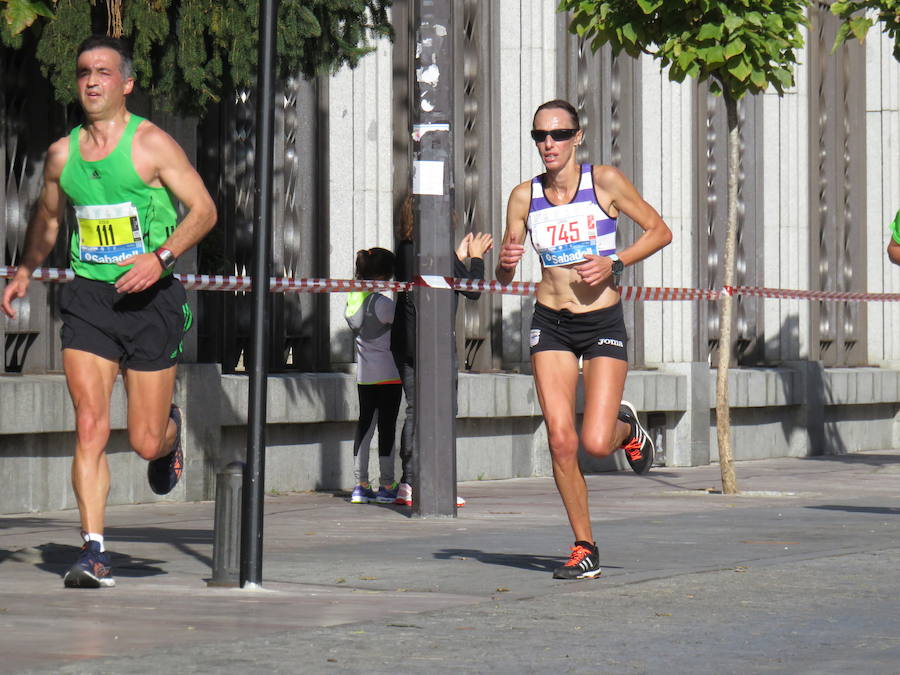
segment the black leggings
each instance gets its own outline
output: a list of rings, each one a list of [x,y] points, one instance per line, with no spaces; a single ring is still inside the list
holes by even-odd
[[[368,438],[376,413],[377,413],[378,447],[379,457],[386,458],[392,455],[395,438],[395,428],[403,389],[399,383],[389,384],[357,384],[360,413],[354,441],[354,457],[358,460],[356,464],[357,482],[368,482],[368,466],[369,448],[368,443],[363,444]],[[382,484],[388,485],[394,480],[392,476],[381,476]],[[383,472],[387,472],[387,467],[383,467]]]

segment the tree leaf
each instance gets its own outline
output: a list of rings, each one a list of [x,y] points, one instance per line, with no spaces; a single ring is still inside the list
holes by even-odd
[[[744,82],[750,76],[752,69],[745,59],[740,59],[733,65],[729,64],[728,68],[728,72],[739,81]]]
[[[637,33],[635,30],[633,25],[629,22],[622,26],[621,32],[623,39],[633,45],[637,43]]]
[[[784,69],[777,69],[772,72],[776,78],[781,84],[785,88],[789,88],[794,86],[794,80],[792,72],[788,70]]]
[[[652,13],[663,4],[663,0],[637,0],[638,5],[644,13],[648,15]]]
[[[850,30],[859,42],[864,42],[867,33],[869,29],[873,24],[872,18],[864,17],[855,17],[850,19],[849,24]]]
[[[751,83],[760,91],[765,90],[767,84],[767,80],[765,75],[762,71],[758,70],[753,70],[750,76]]]
[[[837,16],[841,16],[848,11],[848,9],[851,4],[850,2],[836,1],[832,3],[830,8],[832,13]]]
[[[54,16],[52,9],[41,0],[7,0],[7,6],[3,13],[12,35],[18,35],[33,24],[36,19],[40,16],[51,18]]]
[[[726,29],[730,33],[732,33],[742,26],[743,26],[746,20],[745,18],[740,16],[734,15],[730,15],[725,18],[724,25]]]
[[[694,54],[688,51],[684,51],[677,57],[676,62],[679,68],[686,71],[694,61]]]
[[[745,43],[739,37],[732,40],[725,46],[724,53],[726,60],[728,60],[744,52],[746,48]]]
[[[832,53],[836,52],[849,36],[850,32],[850,27],[848,23],[842,23],[838,28],[832,48]]]
[[[763,25],[763,18],[761,14],[755,11],[751,11],[744,16],[744,21],[749,24],[759,27]]]
[[[709,23],[705,23],[701,27],[697,34],[698,41],[716,40],[716,41],[721,39],[723,35],[723,28],[721,24]]]
[[[722,64],[725,62],[724,49],[721,45],[716,45],[711,47],[701,49],[697,51],[697,54],[703,62],[704,61],[707,68],[712,68]]]

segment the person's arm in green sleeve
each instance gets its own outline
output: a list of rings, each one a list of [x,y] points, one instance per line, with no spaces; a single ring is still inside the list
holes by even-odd
[[[887,249],[888,256],[892,263],[900,265],[900,210],[897,214],[891,225],[891,235]]]

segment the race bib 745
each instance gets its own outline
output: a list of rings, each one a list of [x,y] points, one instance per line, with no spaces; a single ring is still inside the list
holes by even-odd
[[[564,206],[531,213],[528,220],[533,245],[539,255],[545,267],[565,265],[584,261],[586,254],[597,254],[597,234],[594,213],[586,213],[583,204],[572,204]]]

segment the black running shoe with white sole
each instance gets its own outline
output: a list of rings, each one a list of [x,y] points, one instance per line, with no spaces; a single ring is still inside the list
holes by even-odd
[[[654,445],[649,435],[638,419],[636,410],[632,404],[626,401],[622,401],[618,415],[618,419],[630,425],[631,429],[630,435],[626,438],[621,447],[625,452],[628,462],[635,473],[642,474],[648,471],[654,462]]]
[[[587,542],[576,542],[572,548],[569,560],[553,572],[553,579],[585,579],[594,578],[601,575],[602,571],[599,562],[598,547]]]
[[[101,551],[101,544],[96,541],[87,541],[83,545],[77,561],[67,572],[64,578],[64,585],[68,588],[98,588],[115,586],[115,581],[113,577],[109,554]]]

